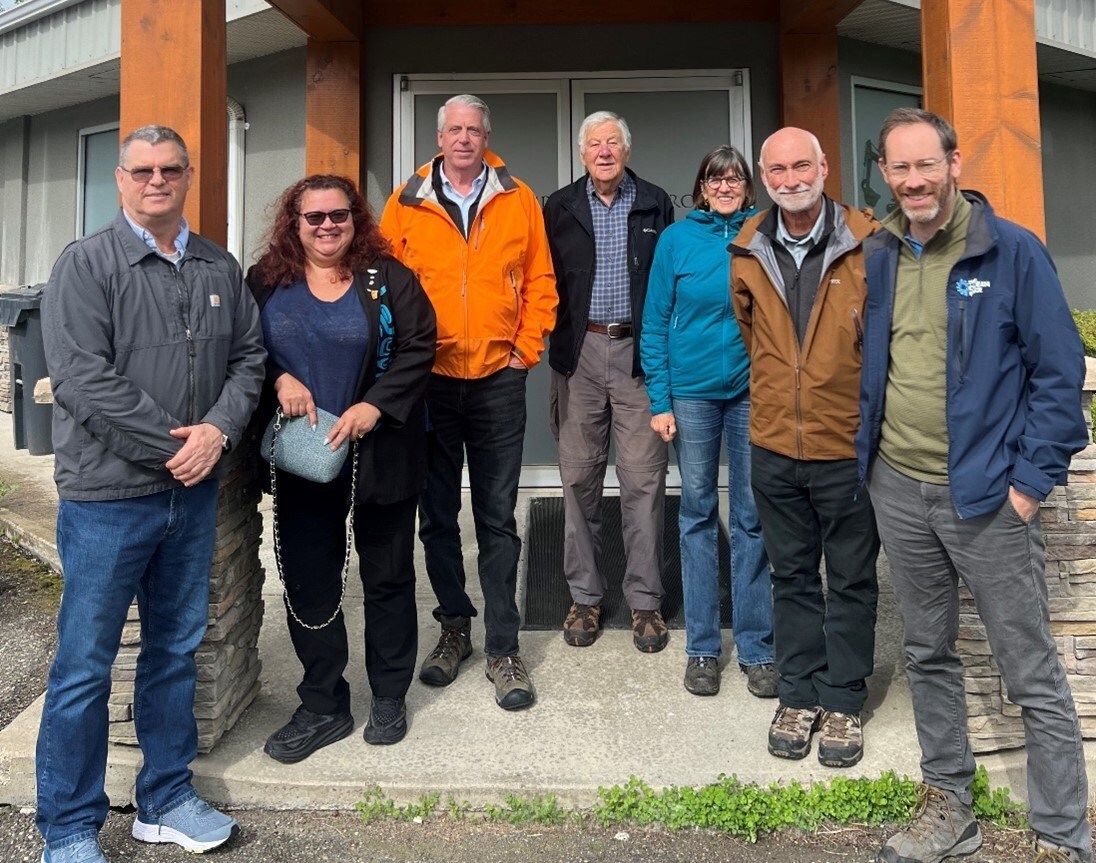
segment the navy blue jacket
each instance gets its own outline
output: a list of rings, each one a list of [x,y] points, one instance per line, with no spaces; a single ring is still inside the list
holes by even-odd
[[[1048,250],[1030,231],[997,216],[979,192],[961,192],[973,204],[965,251],[951,271],[947,284],[947,336],[946,413],[950,491],[958,516],[968,518],[994,512],[1004,504],[1009,487],[1044,500],[1056,485],[1065,484],[1071,456],[1088,445],[1088,431],[1081,409],[1081,390],[1085,372],[1082,345]],[[901,240],[884,229],[864,242],[868,292],[865,316],[859,429],[856,444],[861,482],[867,478],[879,446],[889,364],[889,349],[895,284]]]

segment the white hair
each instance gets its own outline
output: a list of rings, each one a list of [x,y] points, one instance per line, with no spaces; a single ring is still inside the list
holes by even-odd
[[[459,105],[481,111],[484,132],[489,135],[491,131],[491,125],[490,110],[484,101],[475,96],[467,94],[452,96],[439,109],[437,117],[437,131],[442,133],[445,123],[445,113],[447,108],[454,105]]]
[[[614,122],[619,128],[624,149],[630,153],[632,145],[631,133],[627,123],[620,115],[610,111],[598,111],[587,116],[580,126],[577,138],[578,147],[581,152],[585,148],[587,133],[594,127],[607,122]]]

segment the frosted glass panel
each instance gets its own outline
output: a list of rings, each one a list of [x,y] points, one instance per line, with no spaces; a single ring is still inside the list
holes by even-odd
[[[112,220],[117,212],[119,205],[118,192],[114,174],[118,157],[119,137],[117,129],[85,135],[82,140],[84,149],[83,156],[84,175],[83,179],[83,208],[80,235],[84,236],[95,231]]]
[[[489,148],[500,156],[512,174],[529,185],[543,202],[558,186],[558,161],[557,98],[555,93],[477,93],[491,109],[492,125]],[[415,96],[415,168],[432,158],[437,152],[437,110],[455,93],[437,94],[430,93]]]

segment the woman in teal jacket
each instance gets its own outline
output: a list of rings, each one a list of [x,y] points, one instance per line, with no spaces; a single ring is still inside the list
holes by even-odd
[[[754,210],[755,195],[747,162],[737,150],[725,144],[706,155],[700,166],[692,193],[696,208],[682,221],[666,227],[657,244],[645,303],[640,354],[652,411],[651,428],[675,445],[681,477],[680,541],[686,627],[686,689],[697,695],[713,695],[719,691],[721,645],[718,571],[718,479],[720,447],[725,436],[727,445],[731,533],[733,630],[740,668],[747,674],[748,691],[759,697],[775,697],[777,677],[773,665],[772,604],[768,561],[750,483],[749,460],[749,361],[730,301],[728,245]]]

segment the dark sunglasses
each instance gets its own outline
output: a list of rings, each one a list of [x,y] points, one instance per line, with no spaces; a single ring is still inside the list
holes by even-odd
[[[350,209],[337,209],[329,212],[317,211],[302,212],[298,215],[303,217],[310,226],[321,226],[329,217],[333,224],[339,225],[347,221],[351,213]]]
[[[150,181],[157,170],[165,182],[175,182],[182,178],[187,169],[185,166],[176,166],[128,169],[119,165],[121,170],[129,174],[134,181],[138,183],[146,183]]]

